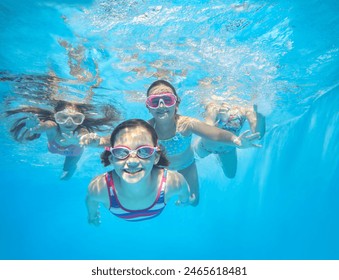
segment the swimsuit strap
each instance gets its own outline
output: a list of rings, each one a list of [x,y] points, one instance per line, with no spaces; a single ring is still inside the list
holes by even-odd
[[[112,171],[110,171],[105,174],[105,177],[107,188],[110,201],[110,208],[114,206],[112,205],[116,206],[116,199],[114,199],[114,192],[115,188],[112,173]]]
[[[167,177],[168,170],[166,169],[165,168],[163,174],[162,178],[159,189],[160,189],[160,192],[164,192],[166,187]]]

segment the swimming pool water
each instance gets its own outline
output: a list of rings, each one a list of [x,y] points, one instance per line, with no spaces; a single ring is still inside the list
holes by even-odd
[[[5,118],[1,119],[1,158],[0,217],[2,222],[0,234],[0,259],[339,259],[338,197],[339,193],[338,66],[338,5],[336,1],[170,1],[42,1],[10,2],[6,0],[0,4],[2,30],[0,34],[1,90],[1,111],[27,104],[43,104],[44,96],[50,95],[71,100],[86,100],[94,105],[113,104],[121,109],[122,119],[136,117],[146,119],[150,117],[143,103],[147,87],[158,78],[168,79],[175,85],[182,100],[180,113],[202,119],[203,102],[211,98],[231,97],[237,102],[256,102],[267,119],[267,130],[262,149],[239,151],[238,173],[235,179],[230,180],[224,177],[219,164],[213,156],[197,160],[201,189],[201,201],[198,207],[177,208],[171,203],[157,219],[137,223],[121,221],[102,209],[102,225],[98,228],[88,225],[84,200],[88,184],[93,177],[106,171],[100,164],[100,149],[88,148],[81,159],[79,170],[70,181],[64,182],[58,179],[62,166],[62,157],[47,153],[46,137],[24,144],[15,143],[8,133],[10,122]],[[83,46],[84,54],[77,76],[71,70],[67,51]],[[72,46],[67,49],[61,45],[62,40]],[[51,89],[57,83],[59,88],[56,92]],[[97,87],[98,77],[103,79]]]

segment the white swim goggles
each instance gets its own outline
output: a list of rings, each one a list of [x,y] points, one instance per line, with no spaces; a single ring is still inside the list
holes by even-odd
[[[146,159],[151,157],[155,152],[159,150],[159,149],[160,148],[147,145],[144,145],[139,147],[134,150],[133,150],[128,147],[119,145],[120,146],[110,147],[105,147],[105,150],[111,152],[112,155],[116,158],[121,160],[126,159],[131,155],[137,156],[138,158],[142,159]]]
[[[56,123],[60,124],[64,124],[70,120],[71,120],[73,124],[77,125],[81,125],[84,121],[85,119],[85,115],[79,112],[71,113],[64,111],[60,111],[56,113],[55,112],[54,116]]]

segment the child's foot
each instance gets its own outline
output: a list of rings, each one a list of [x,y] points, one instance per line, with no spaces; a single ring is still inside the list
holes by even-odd
[[[69,180],[71,177],[69,173],[69,171],[63,171],[60,177],[60,180]]]
[[[65,171],[65,170],[63,171],[60,177],[60,180],[69,180],[73,175],[75,171],[75,169],[73,170],[69,170]]]

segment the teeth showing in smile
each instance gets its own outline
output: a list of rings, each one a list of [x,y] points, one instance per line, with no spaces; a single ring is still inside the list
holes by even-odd
[[[156,113],[159,115],[162,115],[168,113],[168,111],[161,111]]]
[[[134,174],[139,172],[143,169],[139,168],[141,169],[133,169],[135,170],[128,169],[130,170],[124,169],[124,173],[125,172],[129,174]]]

